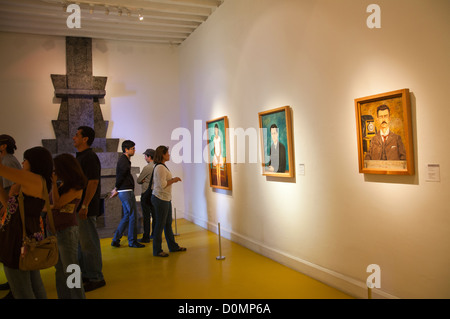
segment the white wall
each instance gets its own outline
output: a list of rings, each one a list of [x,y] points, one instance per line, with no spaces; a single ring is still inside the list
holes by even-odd
[[[93,39],[93,76],[107,76],[106,95],[101,107],[104,120],[110,121],[107,133],[107,138],[132,139],[136,144],[136,154],[131,160],[133,166],[143,168],[146,164],[142,153],[148,148],[155,148],[159,145],[173,145],[170,139],[172,130],[179,126],[178,65],[178,49],[174,47],[119,41],[112,41]],[[65,49],[65,38],[61,37],[6,33],[0,33],[0,70],[0,94],[2,98],[0,112],[0,132],[12,135],[16,140],[18,147],[16,155],[21,162],[24,149],[43,144],[40,140],[56,138],[50,121],[57,119],[60,105],[58,100],[54,100],[54,89],[49,74],[66,74]],[[182,176],[182,166],[170,163],[170,167],[174,174]],[[181,191],[174,195],[174,205],[182,204],[184,200]]]
[[[367,297],[367,265],[378,264],[381,268],[381,289],[377,289],[376,297],[425,298],[450,298],[450,258],[449,151],[446,146],[450,137],[447,125],[450,114],[448,104],[450,40],[450,2],[446,0],[378,0],[382,15],[382,29],[368,29],[366,7],[374,1],[346,0],[226,0],[222,6],[180,47],[180,100],[182,125],[193,131],[195,120],[206,121],[227,115],[232,128],[258,128],[258,112],[287,105],[293,108],[295,165],[305,164],[305,175],[288,182],[262,176],[259,164],[232,164],[233,188],[231,192],[210,189],[206,164],[184,164],[185,217],[212,230],[220,223],[223,235],[279,261],[362,298]],[[365,175],[358,173],[358,162],[354,99],[409,87],[411,92],[416,171],[415,176],[393,176]],[[441,164],[441,183],[426,182],[426,165],[431,163]]]

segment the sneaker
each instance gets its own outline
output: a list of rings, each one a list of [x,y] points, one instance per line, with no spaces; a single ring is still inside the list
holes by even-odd
[[[137,242],[136,242],[130,245],[129,246],[129,247],[134,248],[142,248],[146,246]]]
[[[102,280],[98,281],[88,281],[85,283],[84,284],[84,291],[87,292],[92,291],[96,289],[100,288],[106,285],[106,284],[105,280]]]
[[[120,242],[112,241],[111,244],[111,246],[116,247],[120,247]]]

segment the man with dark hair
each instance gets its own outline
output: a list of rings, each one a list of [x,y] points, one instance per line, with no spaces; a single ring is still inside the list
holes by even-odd
[[[73,138],[75,148],[77,149],[76,157],[82,168],[88,180],[87,185],[83,192],[81,204],[78,208],[79,240],[80,242],[80,266],[82,273],[85,291],[88,292],[106,285],[102,271],[102,258],[100,242],[96,226],[96,219],[100,212],[100,191],[101,165],[98,157],[95,152],[90,148],[95,138],[95,132],[92,128],[85,126],[80,126]]]
[[[406,151],[400,136],[389,130],[391,118],[390,117],[390,108],[384,104],[377,107],[377,121],[380,128],[378,132],[371,140],[369,151],[365,154],[365,160],[406,160]]]
[[[3,165],[14,168],[20,169],[22,168],[19,162],[13,154],[17,148],[15,141],[10,135],[2,134],[0,137],[0,161]],[[6,194],[10,194],[9,193],[11,186],[15,183],[11,181],[0,176],[0,187],[4,188]],[[5,283],[0,285],[0,290],[8,290],[10,289],[8,281]],[[13,299],[12,293],[10,291],[3,299]],[[0,209],[2,208],[2,204],[0,202]]]
[[[137,206],[134,191],[134,179],[131,173],[131,163],[130,159],[135,153],[135,142],[126,139],[122,144],[123,155],[119,158],[116,169],[116,182],[115,187],[111,192],[111,197],[114,197],[118,195],[122,203],[123,211],[123,216],[114,235],[111,245],[114,247],[120,247],[120,240],[126,228],[128,227],[128,246],[134,248],[141,248],[146,246],[137,241]]]

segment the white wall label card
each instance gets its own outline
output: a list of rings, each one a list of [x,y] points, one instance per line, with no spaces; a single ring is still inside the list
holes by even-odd
[[[438,164],[428,164],[427,167],[427,176],[426,181],[429,182],[440,182],[440,165]]]
[[[298,171],[298,175],[304,176],[305,174],[305,164],[299,164]]]

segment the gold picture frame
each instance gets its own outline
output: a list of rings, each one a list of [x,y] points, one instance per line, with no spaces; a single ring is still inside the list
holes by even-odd
[[[282,107],[262,112],[259,113],[260,140],[261,146],[262,172],[262,176],[286,177],[290,178],[294,177],[294,161],[292,137],[291,116],[291,108],[287,106]],[[272,156],[272,152],[277,155]]]
[[[208,166],[210,185],[210,187],[219,189],[232,190],[232,186],[231,171],[229,139],[228,133],[229,126],[228,121],[228,117],[224,116],[213,120],[207,121],[206,126],[208,137],[208,152],[209,156]]]
[[[356,99],[355,100],[358,146],[359,172],[367,174],[408,175],[414,175],[414,161],[413,140],[411,118],[410,93],[408,88]]]

